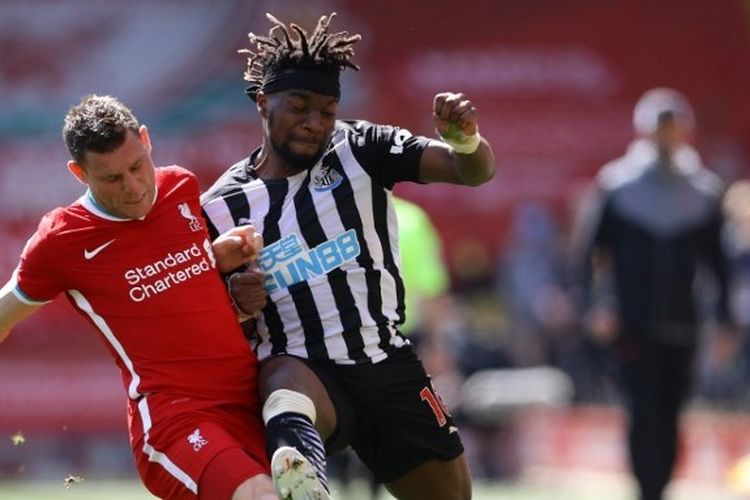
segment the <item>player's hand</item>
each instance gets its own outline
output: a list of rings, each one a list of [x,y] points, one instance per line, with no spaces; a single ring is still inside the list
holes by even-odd
[[[217,237],[214,241],[212,245],[217,264],[217,269],[222,273],[226,273],[243,266],[253,263],[257,258],[263,246],[263,242],[262,235],[256,232],[255,228],[251,225],[244,225],[233,228]]]
[[[437,131],[441,137],[451,142],[458,143],[464,142],[466,138],[477,133],[477,113],[476,109],[471,102],[463,93],[457,93],[445,92],[435,95],[433,103],[433,115]]]
[[[228,280],[228,289],[237,310],[251,317],[256,317],[260,310],[266,305],[267,299],[267,294],[265,288],[263,287],[265,274],[262,270],[255,268],[249,268],[247,271],[233,274]]]

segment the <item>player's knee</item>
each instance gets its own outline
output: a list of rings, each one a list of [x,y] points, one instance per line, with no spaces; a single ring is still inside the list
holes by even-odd
[[[333,403],[323,388],[309,396],[301,392],[288,389],[275,389],[266,399],[262,411],[263,420],[268,430],[268,424],[275,416],[295,414],[305,416],[311,423],[324,440],[332,434],[337,424],[337,416]]]
[[[460,464],[456,464],[452,474],[445,476],[446,481],[442,485],[438,485],[441,490],[446,492],[445,499],[458,500],[471,500],[472,496],[472,488],[470,474],[467,464]]]
[[[257,475],[244,481],[237,487],[232,496],[232,500],[277,500],[278,496],[274,488],[270,476],[265,475]]]
[[[458,482],[459,486],[458,491],[458,497],[462,500],[470,500],[472,496],[472,490],[471,475],[468,463],[463,454],[459,459],[459,469],[460,469]]]
[[[274,417],[286,413],[294,413],[307,416],[314,425],[317,415],[316,408],[311,398],[299,392],[286,389],[277,389],[269,395],[264,404],[262,411],[263,420],[266,424]]]
[[[471,500],[472,496],[472,488],[471,481],[468,475],[461,475],[451,484],[441,490],[447,492],[446,496],[441,498],[456,500]]]
[[[471,482],[469,478],[465,478],[460,484],[458,496],[461,500],[471,500],[472,496],[472,487]]]
[[[258,495],[268,492],[274,493],[274,489],[269,476],[265,472],[264,467],[240,448],[227,448],[216,455],[206,466],[201,476],[198,491],[200,500],[225,500],[230,498],[234,500],[254,500],[262,497]]]

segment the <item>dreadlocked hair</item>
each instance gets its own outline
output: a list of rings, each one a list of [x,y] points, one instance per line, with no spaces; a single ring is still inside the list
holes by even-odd
[[[268,36],[259,36],[253,33],[248,34],[249,41],[256,49],[242,49],[238,52],[249,54],[244,79],[250,83],[250,87],[257,90],[262,86],[265,75],[271,72],[280,72],[290,68],[299,69],[310,69],[328,73],[337,74],[344,68],[360,69],[350,60],[354,53],[352,45],[361,39],[360,34],[350,35],[345,31],[329,34],[329,25],[336,15],[335,11],[328,16],[321,16],[314,30],[310,35],[301,27],[291,22],[288,26],[269,13],[265,15],[274,26],[269,31]]]

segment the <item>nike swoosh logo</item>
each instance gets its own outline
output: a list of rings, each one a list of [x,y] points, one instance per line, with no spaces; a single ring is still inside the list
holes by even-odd
[[[449,426],[449,434],[455,433],[458,432],[458,428],[454,426]]]
[[[115,239],[113,239],[97,247],[90,251],[84,248],[84,257],[86,260],[90,260],[115,241]]]

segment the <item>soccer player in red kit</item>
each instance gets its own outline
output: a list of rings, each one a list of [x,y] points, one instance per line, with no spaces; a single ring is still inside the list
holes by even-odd
[[[0,342],[6,338],[13,326],[64,291],[74,308],[97,330],[119,367],[128,397],[130,438],[138,471],[146,487],[157,497],[173,499],[277,499],[270,478],[256,385],[256,358],[243,335],[219,272],[253,260],[260,243],[249,226],[229,234],[210,244],[199,204],[199,186],[193,174],[177,166],[154,168],[148,133],[126,106],[111,96],[87,96],[67,113],[63,134],[72,158],[67,167],[89,190],[68,207],[54,209],[43,217],[35,234],[28,240],[13,276],[0,292]]]

